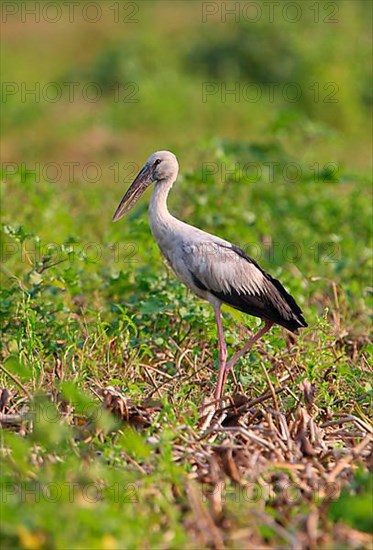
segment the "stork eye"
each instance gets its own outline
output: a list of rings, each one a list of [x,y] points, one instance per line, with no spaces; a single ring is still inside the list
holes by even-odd
[[[160,164],[161,160],[160,159],[156,159],[154,163],[154,166],[156,166]]]

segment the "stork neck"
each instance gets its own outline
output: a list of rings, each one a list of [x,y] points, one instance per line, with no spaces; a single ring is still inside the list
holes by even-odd
[[[168,210],[167,203],[168,195],[174,181],[170,179],[166,179],[158,182],[155,186],[151,198],[149,206],[149,222],[152,229],[156,227],[162,227],[166,228],[169,227],[172,217]]]

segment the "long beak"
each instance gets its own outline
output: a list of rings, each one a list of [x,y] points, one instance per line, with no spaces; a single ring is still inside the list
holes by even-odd
[[[148,166],[144,166],[144,167],[139,173],[127,191],[124,195],[113,217],[114,222],[118,220],[126,213],[131,209],[145,191],[152,181],[151,172]]]

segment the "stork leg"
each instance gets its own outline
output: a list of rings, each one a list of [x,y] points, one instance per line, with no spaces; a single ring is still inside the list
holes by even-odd
[[[243,355],[249,351],[255,342],[259,340],[262,336],[270,330],[274,323],[266,319],[264,326],[259,330],[257,334],[253,335],[249,340],[243,347],[242,349],[235,354],[233,356],[226,364],[226,370],[227,372],[232,369],[236,363]]]
[[[219,370],[217,383],[215,393],[215,399],[220,399],[222,394],[224,384],[227,373],[226,364],[227,354],[227,350],[223,330],[221,316],[220,306],[214,306],[215,316],[218,330],[219,350]]]

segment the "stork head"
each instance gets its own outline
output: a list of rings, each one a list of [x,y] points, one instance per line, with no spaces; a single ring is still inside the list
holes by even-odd
[[[113,221],[117,221],[132,208],[147,188],[154,182],[156,185],[167,181],[173,183],[177,175],[179,167],[176,157],[172,152],[166,151],[159,151],[154,153],[149,157],[144,166],[138,174],[129,188],[124,195],[113,217]]]

